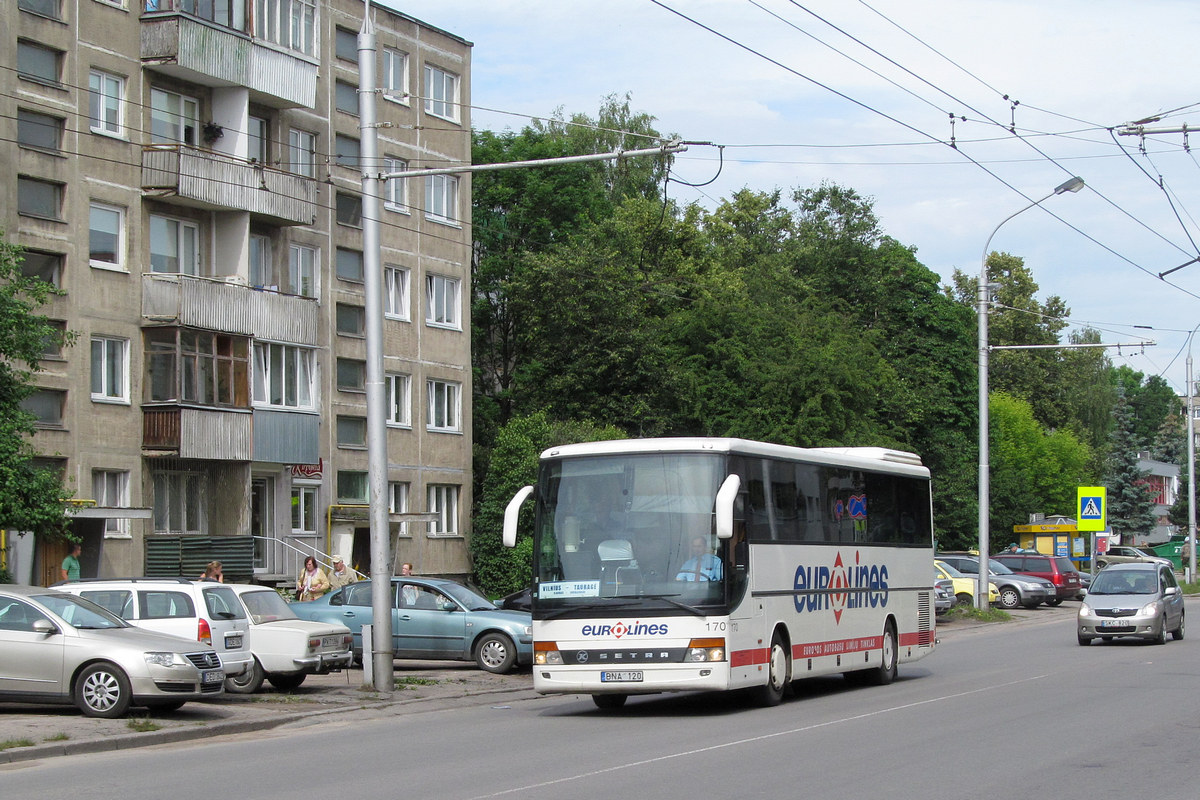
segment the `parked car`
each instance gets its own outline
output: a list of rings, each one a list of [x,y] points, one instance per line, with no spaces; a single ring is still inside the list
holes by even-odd
[[[446,578],[393,577],[391,586],[393,645],[395,658],[474,660],[481,669],[496,673],[508,672],[518,664],[525,665],[532,663],[532,624],[529,612],[503,610],[470,588]],[[361,626],[372,622],[371,580],[352,584],[316,600],[292,604],[292,608],[300,618],[345,624],[353,634],[355,657],[361,659],[362,647]]]
[[[953,586],[953,582],[949,579],[943,579],[937,578],[934,583],[934,591],[935,615],[941,615],[947,612],[952,608],[956,601]]]
[[[975,591],[978,584],[978,578],[966,575],[948,564],[935,560],[934,564],[936,578],[951,579],[958,605],[971,606],[975,601]],[[998,590],[994,583],[989,582],[989,604],[995,604],[999,598]]]
[[[1130,636],[1149,640],[1157,644],[1165,643],[1168,631],[1177,641],[1184,638],[1184,599],[1172,568],[1166,565],[1150,563],[1111,564],[1096,575],[1091,588],[1081,605],[1077,617],[1077,637],[1080,645],[1088,645],[1094,637],[1107,641],[1118,636]]]
[[[225,676],[215,649],[197,642],[136,628],[101,607],[74,595],[39,587],[0,585],[0,701],[75,705],[88,717],[114,718],[122,716],[134,705],[163,710],[175,710],[188,701],[221,695]]]
[[[227,677],[241,675],[250,668],[253,658],[246,639],[249,622],[243,607],[230,586],[209,581],[194,581],[181,578],[127,578],[123,579],[91,579],[55,584],[54,588],[80,596],[103,607],[137,627],[192,639],[213,646],[218,654]]]
[[[1047,600],[1048,605],[1058,605],[1065,600],[1078,598],[1082,593],[1082,585],[1079,572],[1068,557],[1034,553],[1002,553],[990,556],[990,560],[1003,564],[1016,573],[1036,576],[1048,580],[1055,586],[1056,596]]]
[[[230,585],[247,611],[249,623],[246,639],[254,660],[244,673],[226,679],[226,690],[233,693],[248,694],[256,692],[265,680],[277,689],[288,691],[298,688],[309,674],[325,674],[351,666],[353,637],[344,624],[300,619],[279,593],[272,588],[258,585]]]
[[[1110,545],[1105,553],[1096,553],[1096,565],[1097,571],[1110,564],[1129,563],[1153,563],[1162,564],[1173,567],[1172,562],[1168,559],[1152,555],[1136,547],[1128,546],[1116,546]]]
[[[1055,585],[1044,579],[1015,573],[1002,564],[989,559],[989,571],[991,580],[996,586],[999,592],[999,606],[1009,609],[1020,607],[1034,608],[1056,597]],[[967,575],[978,575],[980,564],[976,556],[952,554],[939,554],[938,558]]]

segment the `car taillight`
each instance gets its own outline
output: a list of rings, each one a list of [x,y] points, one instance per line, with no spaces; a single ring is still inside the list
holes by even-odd
[[[206,620],[201,617],[198,621],[198,641],[212,646],[212,636],[210,627]]]

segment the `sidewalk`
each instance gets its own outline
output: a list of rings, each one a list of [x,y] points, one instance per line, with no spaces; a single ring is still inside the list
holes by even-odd
[[[126,718],[109,720],[84,717],[75,706],[60,706],[0,703],[0,765],[64,755],[119,750],[263,730],[327,716],[359,711],[379,711],[395,707],[394,714],[407,707],[414,712],[433,710],[459,704],[466,699],[507,701],[520,696],[533,697],[531,673],[525,670],[499,676],[479,670],[474,663],[410,661],[397,660],[395,670],[397,690],[388,698],[364,684],[361,668],[323,676],[310,676],[295,692],[281,693],[266,683],[256,695],[223,694],[218,700],[188,703],[177,711],[149,713],[135,707]],[[142,723],[147,730],[136,729]]]

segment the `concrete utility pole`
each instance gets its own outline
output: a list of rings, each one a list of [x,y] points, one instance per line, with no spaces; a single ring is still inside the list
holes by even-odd
[[[380,237],[380,180],[554,165],[568,163],[617,159],[642,155],[666,155],[687,151],[678,140],[653,148],[529,161],[388,173],[378,172],[378,125],[376,121],[376,46],[374,28],[371,18],[371,0],[365,0],[363,21],[358,37],[359,94],[363,206],[362,210],[365,312],[368,470],[373,634],[370,648],[374,690],[386,693],[394,691],[392,608],[392,565],[387,490],[387,468],[386,391],[383,355],[383,302]],[[406,517],[415,521],[429,516],[414,514]],[[363,641],[365,662],[367,644]]]

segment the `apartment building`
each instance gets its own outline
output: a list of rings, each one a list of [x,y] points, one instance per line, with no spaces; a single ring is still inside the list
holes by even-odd
[[[0,5],[0,24],[9,40],[0,56],[4,129],[0,152],[15,181],[0,200],[0,229],[25,251],[24,268],[64,290],[44,311],[77,337],[72,345],[46,354],[29,407],[39,418],[35,446],[60,470],[73,496],[72,524],[84,543],[83,575],[118,576],[186,572],[208,558],[225,558],[225,574],[281,582],[295,576],[305,553],[344,553],[365,573],[369,568],[364,277],[361,182],[364,168],[380,173],[470,163],[470,42],[374,4],[380,165],[361,162],[357,42],[365,5],[359,0],[13,0]],[[470,179],[467,175],[387,180],[381,213],[389,496],[397,558],[425,574],[465,575],[471,509]],[[27,581],[55,580],[61,556],[52,544],[22,535],[12,550]],[[434,514],[435,522],[405,520],[403,514]]]

